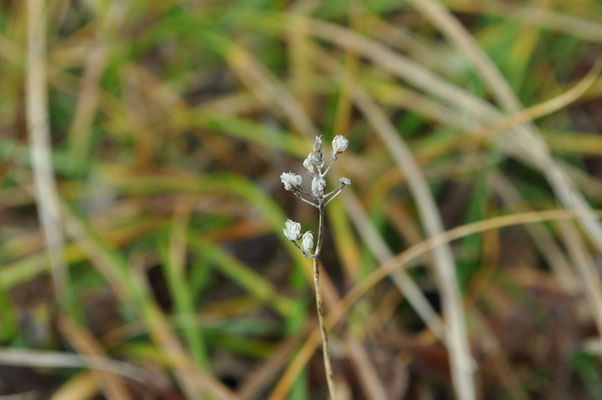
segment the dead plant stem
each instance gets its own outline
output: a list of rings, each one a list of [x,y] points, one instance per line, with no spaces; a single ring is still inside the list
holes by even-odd
[[[322,199],[320,199],[318,208],[319,212],[319,222],[317,244],[313,260],[314,283],[315,287],[316,303],[319,324],[321,333],[323,352],[324,363],[330,399],[335,400],[335,392],[332,367],[330,359],[328,334],[325,323],[322,292],[320,284],[319,273],[319,265],[318,260],[320,253],[323,240],[323,231],[325,208]]]

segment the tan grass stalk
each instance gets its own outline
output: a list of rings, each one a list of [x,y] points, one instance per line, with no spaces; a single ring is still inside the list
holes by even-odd
[[[86,356],[70,353],[7,348],[0,348],[0,365],[19,366],[41,368],[86,368],[113,373],[131,379],[144,383],[157,379],[147,371],[141,368],[125,362],[109,359],[104,357]]]
[[[52,273],[55,295],[61,304],[65,302],[68,291],[68,275],[63,255],[64,236],[61,219],[58,192],[53,173],[52,158],[52,149],[48,116],[47,82],[46,73],[46,9],[44,0],[27,0],[28,47],[27,52],[26,77],[26,92],[25,96],[27,120],[30,137],[30,147],[36,203]]]
[[[471,400],[475,398],[475,392],[472,361],[466,328],[466,322],[462,298],[455,270],[455,265],[451,250],[446,243],[433,248],[433,254],[439,288],[446,320],[445,341],[450,357],[452,380],[459,399]],[[358,88],[355,93],[355,100],[358,107],[364,114],[384,142],[407,179],[409,188],[413,195],[427,234],[430,238],[440,234],[444,231],[440,215],[427,183],[407,146],[402,140],[384,113],[363,91]]]
[[[74,349],[80,354],[101,358],[106,358],[103,349],[87,330],[79,326],[73,321],[65,317],[59,317],[58,324],[60,330]],[[118,375],[103,371],[99,371],[91,370],[100,385],[106,397],[110,399],[126,400],[132,399],[123,382]]]
[[[544,226],[534,224],[525,227],[527,231],[531,236],[534,243],[550,267],[554,274],[559,285],[568,293],[575,293],[578,289],[577,282],[571,269],[568,261],[563,251],[559,247],[555,241],[554,237],[548,232]],[[494,177],[493,188],[507,206],[515,212],[523,212],[530,211],[530,208],[509,180],[501,174],[496,174]]]
[[[485,2],[469,2],[461,0],[443,0],[446,6],[456,11],[467,13],[475,13],[513,19],[522,23],[539,27],[550,30],[564,33],[587,41],[602,42],[602,24],[586,19],[553,11],[537,5],[513,3],[496,0],[489,0]]]
[[[579,282],[583,288],[586,300],[588,301],[594,322],[598,330],[598,334],[602,337],[602,288],[599,274],[589,251],[582,241],[578,231],[571,221],[559,221],[560,231],[579,277]]]

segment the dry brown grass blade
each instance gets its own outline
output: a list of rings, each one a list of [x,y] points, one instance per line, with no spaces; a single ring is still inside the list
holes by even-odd
[[[450,8],[456,11],[467,13],[475,13],[503,17],[513,19],[528,25],[532,25],[547,29],[564,33],[589,41],[598,42],[602,42],[602,24],[582,18],[556,12],[538,5],[513,3],[494,0],[490,0],[482,2],[472,2],[460,0],[444,0],[444,3]]]
[[[58,322],[58,327],[71,345],[78,353],[99,358],[105,358],[106,356],[103,350],[90,333],[75,324],[66,317],[59,317]],[[91,370],[93,373],[106,397],[110,399],[131,399],[129,393],[118,375],[107,372]]]
[[[435,0],[410,0],[411,4],[443,32],[454,45],[467,56],[490,89],[494,97],[504,109],[515,114],[495,124],[492,129],[487,129],[475,135],[491,136],[494,132],[501,132],[530,122],[534,119],[565,107],[569,103],[574,101],[583,95],[587,89],[591,87],[599,74],[601,64],[597,63],[581,81],[571,89],[553,99],[524,110],[511,88],[494,64],[480,47],[474,38],[448,10]],[[540,140],[538,131],[533,123],[519,127],[524,130],[516,137],[515,148],[519,148],[524,140],[531,137],[531,142],[539,144],[530,151],[542,157],[540,168],[546,173],[545,164],[552,164],[557,168],[547,151],[547,146]],[[570,186],[570,181],[559,169],[555,174],[547,176],[557,192],[565,193],[565,205],[574,205],[576,193]],[[595,227],[588,223],[584,226],[589,229],[590,234],[598,240],[598,249],[602,252],[602,234],[599,226]],[[507,139],[502,136],[501,140]]]
[[[358,340],[348,340],[346,343],[348,353],[358,372],[358,376],[363,385],[366,390],[366,398],[370,400],[380,400],[385,399],[388,397],[381,381],[374,368],[365,367],[371,364],[369,357],[364,348]]]
[[[291,122],[292,126],[298,131],[309,137],[320,136],[319,132],[313,125],[301,107],[289,92],[261,65],[246,51],[242,48],[231,42],[227,52],[227,60],[241,81],[247,85],[259,99],[269,106],[275,106],[283,112]]]
[[[88,371],[77,374],[71,378],[50,396],[50,400],[86,400],[94,398],[98,394],[99,390],[97,381],[94,375]]]
[[[295,349],[299,344],[301,340],[301,336],[295,336],[284,341],[276,348],[271,356],[261,365],[256,369],[250,372],[241,384],[237,393],[242,399],[251,400],[256,399],[270,382],[274,379],[277,373],[283,368]]]
[[[464,53],[484,79],[486,84],[490,87],[494,97],[509,111],[516,112],[520,111],[520,106],[512,90],[494,64],[481,49],[476,41],[470,33],[466,31],[459,21],[444,7],[436,0],[408,0],[421,14],[427,18],[448,37],[449,40]]]
[[[177,380],[188,398],[193,399],[201,398],[201,390],[208,390],[219,399],[227,400],[239,398],[226,387],[226,386],[212,376],[196,368],[176,336],[171,330],[165,316],[153,302],[148,298],[144,304],[138,304],[150,334],[154,341],[176,360],[178,360],[178,365],[174,372]],[[119,297],[126,301],[132,301],[134,297],[144,296],[148,291],[144,281],[139,277],[132,274],[129,278],[117,273],[114,262],[98,244],[90,237],[86,228],[71,212],[67,207],[63,207],[68,232],[80,246],[109,282]],[[127,291],[128,287],[123,285],[132,285],[128,288],[138,292],[135,296]],[[129,279],[129,282],[124,282],[123,279]]]
[[[477,338],[481,345],[482,350],[492,361],[493,366],[499,378],[501,384],[514,399],[519,400],[527,400],[529,397],[512,367],[504,350],[501,344],[495,335],[486,324],[478,310],[473,310],[473,318]]]
[[[365,17],[366,32],[373,38],[380,41],[405,54],[407,54],[422,65],[431,70],[444,72],[448,70],[450,66],[440,61],[444,56],[432,47],[440,45],[431,41],[427,42],[425,37],[420,37],[402,24],[394,23],[397,21],[388,21],[380,16],[367,14]]]
[[[72,150],[74,159],[80,162],[84,160],[87,155],[90,137],[90,128],[93,122],[100,96],[100,80],[105,69],[110,45],[107,41],[113,39],[113,32],[121,23],[126,12],[127,2],[113,1],[102,17],[96,18],[101,20],[98,24],[96,36],[89,46],[90,48],[87,54],[83,75],[80,84],[75,111],[69,129],[68,134],[73,145]]]
[[[568,261],[564,253],[544,226],[535,224],[525,227],[527,231],[531,236],[535,244],[553,272],[559,285],[569,293],[576,293],[578,286]],[[507,207],[514,212],[525,212],[530,210],[525,200],[520,195],[508,179],[501,174],[496,174],[492,185]]]
[[[507,117],[498,121],[493,124],[478,131],[472,133],[473,136],[482,137],[490,137],[498,133],[510,130],[520,125],[553,113],[566,107],[580,98],[590,89],[597,79],[602,67],[602,63],[596,63],[585,76],[569,89],[554,97],[525,109],[519,110]]]
[[[592,316],[598,330],[598,334],[602,337],[602,288],[599,273],[591,256],[588,250],[581,240],[579,233],[571,221],[559,221],[560,231],[577,272],[585,297],[588,301]]]
[[[494,123],[484,126],[476,121],[470,121],[453,111],[441,106],[439,112],[432,109],[432,105],[427,108],[407,104],[408,100],[400,102],[398,97],[404,93],[393,88],[385,88],[378,100],[383,100],[388,104],[392,104],[400,106],[406,106],[410,109],[450,125],[458,129],[468,130],[472,136],[478,139],[472,139],[468,145],[465,137],[461,136],[449,140],[446,145],[441,147],[438,154],[450,152],[453,148],[470,147],[481,141],[493,140],[496,135],[514,128],[524,123],[549,115],[565,108],[579,99],[592,87],[597,80],[602,64],[596,63],[587,74],[570,88],[556,96],[510,115]],[[503,147],[505,136],[497,138]],[[562,169],[569,173],[562,162],[558,162]],[[399,92],[397,96],[391,96],[395,92]],[[420,98],[421,102],[430,100]],[[393,97],[398,98],[395,102]]]
[[[537,211],[500,216],[457,227],[412,246],[380,266],[348,292],[343,298],[329,313],[326,320],[327,326],[332,327],[346,314],[350,307],[358,301],[371,288],[388,276],[395,270],[401,268],[406,268],[411,261],[428,253],[434,247],[442,243],[448,243],[466,236],[491,230],[512,226],[539,223],[547,221],[574,220],[585,216],[591,218],[592,213],[598,218],[602,217],[602,210],[569,210],[556,209],[552,210]],[[297,377],[309,360],[320,342],[320,334],[318,330],[314,329],[274,389],[269,398],[271,400],[284,398]]]
[[[6,348],[0,348],[0,365],[32,367],[37,368],[86,368],[114,373],[143,383],[157,379],[145,370],[128,363],[109,359],[104,357],[82,356],[71,353],[47,351],[39,351],[22,349]]]
[[[391,278],[402,294],[407,298],[409,302],[431,332],[438,338],[443,341],[444,339],[444,323],[419,288],[414,282],[409,274],[405,270],[401,269],[391,274]],[[362,239],[375,255],[380,263],[383,264],[390,260],[394,255],[367,216],[365,211],[356,196],[346,196],[343,198],[347,210]]]
[[[302,88],[308,84],[312,73],[312,66],[309,61],[311,58],[310,54],[311,48],[308,44],[308,39],[307,34],[297,34],[292,32],[288,36],[289,45],[287,48],[289,56],[292,88]],[[315,103],[312,94],[301,92],[296,95],[307,116],[311,116],[315,107]],[[299,21],[299,26],[296,27],[295,31],[305,32],[305,27],[302,21]]]
[[[61,219],[58,192],[53,173],[51,153],[50,126],[49,128],[46,70],[46,11],[45,2],[41,0],[27,0],[28,40],[26,78],[26,93],[25,98],[28,128],[30,135],[30,149],[35,189],[35,197],[41,226],[44,233],[45,246],[50,260],[55,296],[59,299],[59,303],[65,302],[68,295],[68,275],[63,255],[64,236]]]
[[[476,397],[473,376],[473,367],[466,327],[466,321],[462,297],[458,283],[452,252],[447,243],[433,248],[433,257],[436,270],[436,276],[441,296],[444,314],[446,320],[445,341],[450,357],[452,378],[458,399],[472,400]],[[437,206],[424,177],[407,146],[401,139],[385,114],[361,89],[357,88],[355,94],[355,100],[358,107],[385,143],[406,178],[425,228],[427,236],[433,237],[443,232],[444,228]]]

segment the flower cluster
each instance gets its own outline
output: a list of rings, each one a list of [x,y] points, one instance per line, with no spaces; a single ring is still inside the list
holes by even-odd
[[[302,189],[303,181],[301,176],[292,172],[283,172],[280,177],[285,189],[292,192],[297,197],[303,201],[319,209],[322,216],[325,206],[337,196],[345,186],[350,185],[351,181],[347,177],[342,177],[339,181],[341,185],[336,189],[326,194],[326,175],[338,157],[347,149],[349,142],[343,135],[336,135],[332,142],[332,161],[324,171],[325,159],[322,149],[322,141],[321,137],[316,137],[312,150],[304,161],[303,166],[308,173],[311,179],[311,184],[309,193]],[[283,232],[286,238],[293,242],[303,253],[307,257],[315,257],[319,253],[319,249],[314,249],[314,241],[312,232],[308,231],[301,235],[301,224],[287,219]],[[301,246],[296,242],[301,239]]]

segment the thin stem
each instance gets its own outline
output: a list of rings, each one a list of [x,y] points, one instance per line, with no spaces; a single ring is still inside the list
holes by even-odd
[[[337,159],[338,158],[333,158],[332,162],[330,164],[322,174],[321,172],[321,176],[323,177],[326,176],[326,175],[329,171],[332,166],[333,166]]]
[[[322,341],[324,363],[330,399],[335,400],[335,391],[332,368],[329,353],[329,346],[328,335],[325,323],[322,292],[320,284],[318,259],[320,254],[323,238],[323,229],[324,222],[325,204],[323,204],[323,199],[319,199],[319,223],[317,244],[313,258],[314,280],[318,318],[321,333]]]
[[[319,205],[312,202],[300,196],[298,196],[299,199],[307,203],[308,204],[312,205],[314,207],[319,208]]]
[[[342,185],[338,188],[330,192],[325,195],[324,194],[324,199],[328,198],[330,196],[338,191],[342,190],[343,189],[345,185],[344,184],[340,184]]]
[[[319,208],[318,204],[312,202],[312,201],[305,199],[302,195],[308,196],[311,199],[315,200],[315,197],[308,193],[303,191],[303,190],[297,188],[293,188],[293,192],[297,198],[298,198],[314,207]]]
[[[313,200],[317,200],[316,199],[313,195],[309,193],[304,191],[305,190],[300,189],[297,187],[293,187],[293,192],[298,195],[304,195],[308,197]]]
[[[343,187],[342,187],[329,199],[328,199],[324,205],[325,206],[335,198],[342,192]]]

